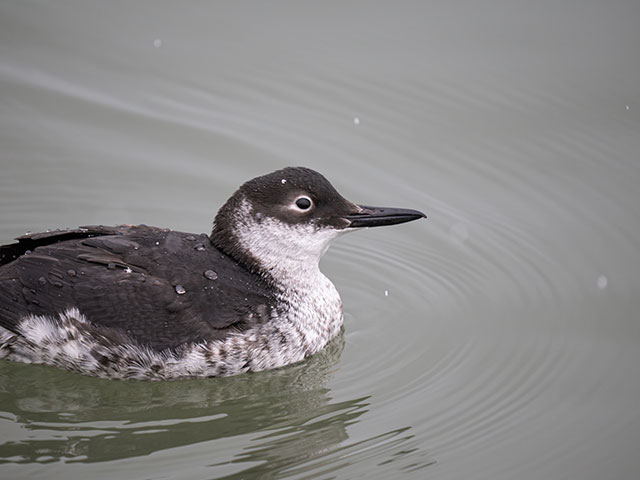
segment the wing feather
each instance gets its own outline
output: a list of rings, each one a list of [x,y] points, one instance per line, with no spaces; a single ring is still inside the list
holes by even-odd
[[[258,276],[254,275],[211,245],[206,235],[196,235],[144,226],[123,226],[115,227],[93,226],[19,237],[18,243],[0,247],[2,258],[0,269],[0,325],[14,332],[25,315],[56,315],[70,308],[77,308],[94,324],[118,332],[157,349],[174,348],[182,344],[221,338],[266,320],[264,313],[275,305],[271,292]],[[210,270],[216,272],[217,278],[203,274]]]

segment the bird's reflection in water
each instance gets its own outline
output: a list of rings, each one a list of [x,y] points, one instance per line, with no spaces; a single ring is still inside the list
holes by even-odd
[[[327,383],[337,367],[344,345],[344,334],[341,334],[323,351],[304,362],[278,370],[216,379],[166,382],[114,381],[91,378],[46,367],[0,362],[0,399],[3,421],[22,427],[10,429],[16,433],[5,437],[0,447],[0,461],[15,463],[50,462],[56,461],[94,463],[144,456],[169,449],[246,435],[251,441],[242,445],[231,458],[221,458],[213,448],[207,462],[214,470],[225,464],[234,464],[246,474],[314,469],[322,470],[339,456],[366,446],[361,442],[348,444],[347,428],[368,411],[368,397],[333,403]],[[376,436],[364,442],[402,451],[411,440],[407,427]],[[248,469],[241,469],[246,462]]]

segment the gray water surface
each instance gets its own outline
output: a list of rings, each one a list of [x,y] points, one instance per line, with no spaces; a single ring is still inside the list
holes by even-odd
[[[45,367],[0,362],[0,478],[136,479],[189,478],[631,479],[640,476],[640,98],[640,4],[636,1],[490,1],[482,2],[169,2],[5,1],[0,4],[0,244],[26,232],[89,224],[143,223],[199,233],[209,231],[215,211],[243,181],[286,165],[305,165],[324,173],[347,198],[360,203],[415,208],[426,211],[429,220],[341,237],[325,256],[321,267],[341,291],[345,312],[345,333],[315,358],[280,370],[220,379],[157,383],[98,380]]]

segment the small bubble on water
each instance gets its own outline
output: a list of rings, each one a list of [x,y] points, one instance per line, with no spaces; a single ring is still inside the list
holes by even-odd
[[[181,285],[179,284],[175,286],[175,290],[177,294],[181,295],[186,293],[186,289]]]
[[[162,45],[162,40],[158,38],[153,41],[153,46],[156,48],[160,48]]]
[[[218,278],[218,274],[215,271],[211,270],[206,270],[204,273],[205,278],[209,279],[210,280],[215,280]]]
[[[606,276],[604,275],[600,275],[597,280],[597,285],[600,290],[602,290],[606,288],[608,284],[608,280]]]
[[[386,290],[384,291],[385,297],[388,297],[389,293],[388,290]]]
[[[625,107],[627,111],[630,110],[630,106],[628,105],[625,106]]]
[[[359,125],[360,124],[360,120],[359,117],[354,117],[353,120],[353,122],[355,125]]]

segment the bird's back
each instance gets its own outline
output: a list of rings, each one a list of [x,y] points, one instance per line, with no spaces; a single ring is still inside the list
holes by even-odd
[[[21,321],[28,316],[54,315],[76,307],[91,324],[113,334],[121,334],[155,350],[174,349],[184,344],[221,339],[266,321],[274,303],[273,293],[263,280],[211,245],[209,237],[145,226],[90,227],[23,236],[17,243],[0,247],[0,326],[17,333]]]

